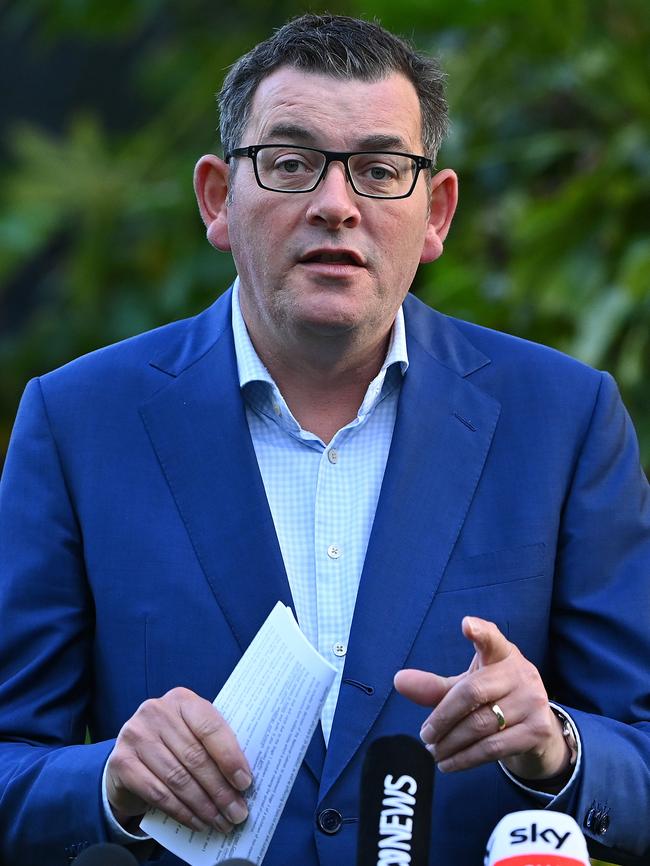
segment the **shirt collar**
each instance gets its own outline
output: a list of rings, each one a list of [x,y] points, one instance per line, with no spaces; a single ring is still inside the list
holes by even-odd
[[[241,312],[239,300],[239,276],[234,281],[232,296],[232,326],[240,389],[249,383],[256,381],[264,381],[275,387],[274,381],[267,369],[259,357],[253,345]]]
[[[232,294],[232,325],[240,389],[251,382],[258,381],[268,382],[274,389],[278,389],[273,379],[254,348],[241,312],[239,300],[239,277],[234,282]],[[402,376],[409,366],[403,309],[400,305],[391,332],[391,336],[387,354],[377,378],[381,376],[382,382],[388,368],[395,364],[399,364]]]

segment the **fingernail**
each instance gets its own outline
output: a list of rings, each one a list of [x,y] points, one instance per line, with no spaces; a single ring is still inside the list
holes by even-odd
[[[421,740],[425,743],[433,743],[434,739],[434,733],[433,729],[429,723],[425,723],[422,728],[420,732],[420,736]]]
[[[252,782],[252,778],[250,774],[244,770],[240,769],[234,773],[233,780],[235,785],[240,791],[244,791],[249,788]]]
[[[196,817],[192,817],[191,821],[192,827],[196,830],[200,832],[205,832],[209,829],[207,825],[200,820],[200,819]]]
[[[226,817],[234,824],[240,824],[245,820],[248,815],[247,808],[234,800],[225,810]]]
[[[233,828],[232,824],[226,820],[227,819],[220,814],[218,814],[212,821],[213,826],[220,832],[224,834],[230,833]]]

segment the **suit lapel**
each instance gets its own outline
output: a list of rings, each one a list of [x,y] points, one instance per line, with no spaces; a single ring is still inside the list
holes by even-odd
[[[246,420],[244,406],[239,389],[232,333],[230,326],[230,292],[194,322],[180,345],[171,347],[151,363],[170,377],[169,383],[141,407],[141,415],[207,581],[243,653],[278,600],[293,607],[289,585]],[[318,779],[324,756],[323,734],[317,729],[306,759]]]
[[[418,302],[408,298],[405,306],[410,366],[403,383],[393,438],[357,598],[343,677],[371,686],[375,692],[369,696],[353,685],[342,684],[320,790],[324,796],[366,737],[391,692],[394,673],[403,666],[432,601],[469,508],[488,453],[500,409],[499,404],[464,378],[488,363],[439,313],[420,313]]]

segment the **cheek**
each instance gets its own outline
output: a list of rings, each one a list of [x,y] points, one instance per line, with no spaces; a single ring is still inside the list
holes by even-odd
[[[419,262],[425,239],[426,229],[426,223],[421,219],[406,220],[402,219],[391,224],[382,235],[383,240],[380,248],[384,263],[384,267],[388,270],[402,272],[406,270],[410,271],[416,269]]]
[[[264,243],[265,229],[261,221],[248,207],[242,208],[234,197],[229,207],[228,218],[229,235],[233,256],[238,266],[247,260],[251,259]]]
[[[233,199],[230,209],[229,220],[231,239],[234,249],[235,243],[240,250],[244,249],[261,251],[263,249],[280,251],[280,244],[287,239],[290,231],[291,215],[274,199],[261,198],[247,190],[246,199],[246,206],[240,205],[237,199]]]
[[[422,244],[428,221],[428,210],[426,196],[421,194],[415,201],[415,192],[411,197],[401,200],[396,200],[391,207],[387,201],[381,205],[387,210],[381,222],[381,230],[388,240],[394,247],[398,247],[402,250],[412,249]]]

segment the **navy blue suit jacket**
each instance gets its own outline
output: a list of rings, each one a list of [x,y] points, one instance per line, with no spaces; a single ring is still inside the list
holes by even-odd
[[[409,296],[405,310],[410,366],[402,387],[395,430],[356,604],[344,676],[373,689],[343,683],[327,752],[320,733],[315,736],[265,860],[265,866],[343,866],[354,862],[361,762],[370,739],[399,731],[417,735],[425,712],[394,693],[392,675],[405,665],[454,675],[467,667],[473,651],[459,629],[465,613],[492,620],[542,672],[550,696],[568,708],[580,731],[585,753],[579,780],[555,805],[582,821],[594,807],[609,818],[585,832],[593,847],[611,859],[650,858],[650,495],[639,462],[634,431],[611,378],[547,348],[444,317]],[[237,381],[228,292],[203,314],[99,351],[30,383],[21,404],[0,490],[0,849],[7,864],[63,866],[78,846],[106,839],[100,794],[102,768],[120,727],[144,700],[181,684],[212,700],[278,598],[291,604],[289,587],[249,434]],[[505,812],[538,805],[493,764],[458,774],[436,775],[431,863],[479,864],[488,833]],[[315,819],[323,808],[336,808],[344,818],[340,832],[325,836]],[[87,725],[94,744],[83,745]],[[179,863],[165,852],[160,863]]]

